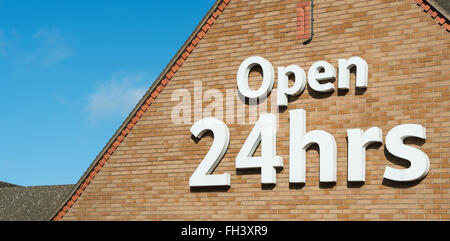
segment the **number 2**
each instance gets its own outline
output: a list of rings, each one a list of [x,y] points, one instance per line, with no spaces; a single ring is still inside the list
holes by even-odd
[[[283,167],[283,161],[281,157],[276,155],[276,118],[274,114],[262,114],[245,142],[236,158],[236,169],[261,168],[261,183],[266,184],[276,184],[276,172],[275,167]],[[213,118],[205,118],[195,123],[191,128],[191,132],[196,138],[200,138],[209,130],[213,132],[214,138],[213,144],[207,154],[192,175],[189,182],[190,187],[213,186],[230,186],[230,173],[218,174],[211,174],[222,159],[229,145],[230,134],[227,125],[220,120]],[[261,142],[261,156],[257,157],[252,156]]]
[[[220,120],[213,118],[205,118],[198,121],[191,127],[191,132],[195,138],[201,138],[208,130],[212,131],[214,138],[213,143],[209,151],[192,175],[189,181],[189,185],[192,187],[211,186],[230,186],[230,173],[218,174],[212,174],[212,173],[222,159],[229,145],[230,134],[227,125]]]

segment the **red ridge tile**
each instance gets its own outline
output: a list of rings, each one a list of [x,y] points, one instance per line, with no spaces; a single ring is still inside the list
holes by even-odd
[[[158,96],[159,92],[156,90],[155,89],[151,95],[151,97],[155,98],[154,99]]]
[[[204,37],[205,33],[206,32],[202,30],[200,31],[199,32],[197,35],[198,38],[201,39]]]
[[[428,11],[431,7],[431,6],[425,3],[422,3],[421,7],[426,11]]]
[[[156,89],[159,91],[157,92],[161,92],[164,87],[165,86],[161,84],[156,87]]]
[[[169,80],[166,78],[164,78],[161,82],[161,84],[165,85],[163,86],[167,85],[167,84]]]
[[[169,80],[173,77],[174,73],[173,71],[169,71],[166,75],[166,76]]]
[[[446,22],[446,24],[445,22],[443,26],[447,29],[445,30],[450,31],[450,24]]]
[[[436,20],[437,20],[440,25],[441,23],[441,25],[445,23],[445,21],[446,21],[444,17],[438,16],[437,15]]]
[[[185,49],[190,53],[193,51],[194,47],[191,43],[190,45],[187,45],[189,46]]]
[[[184,62],[184,59],[180,57],[177,61],[177,64],[181,66]]]
[[[189,52],[188,51],[184,51],[182,55],[181,56],[182,58],[186,60],[189,55]]]

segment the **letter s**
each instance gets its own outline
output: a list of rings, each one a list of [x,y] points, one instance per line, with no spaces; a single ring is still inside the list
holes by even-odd
[[[391,129],[386,136],[386,149],[392,154],[398,157],[408,160],[411,164],[409,168],[403,169],[392,168],[387,166],[383,177],[392,180],[405,182],[419,180],[425,177],[429,170],[430,162],[428,156],[420,150],[404,144],[403,142],[406,137],[416,137],[426,139],[426,129],[420,125],[416,124],[402,124]]]

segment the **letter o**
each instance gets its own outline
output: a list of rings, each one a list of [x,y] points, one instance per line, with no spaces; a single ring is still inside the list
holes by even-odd
[[[262,98],[267,96],[272,89],[274,84],[274,70],[272,64],[267,60],[262,57],[258,56],[251,56],[243,61],[239,67],[237,74],[237,86],[240,93],[244,96],[250,99],[257,99]],[[262,69],[263,73],[263,80],[261,85],[258,90],[253,90],[249,88],[248,82],[248,78],[251,68],[256,65],[260,65]]]

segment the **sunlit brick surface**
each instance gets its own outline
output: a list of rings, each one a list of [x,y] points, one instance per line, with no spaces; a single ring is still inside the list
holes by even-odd
[[[200,37],[179,62],[179,66],[171,70],[155,95],[143,109],[132,128],[114,149],[90,182],[65,211],[62,220],[344,220],[350,219],[385,220],[450,219],[450,87],[450,34],[412,0],[335,1],[314,0],[314,37],[308,45],[297,39],[297,1],[289,0],[277,1],[231,0],[221,14],[213,14],[215,21]],[[277,174],[277,184],[273,187],[261,187],[259,171],[235,171],[235,158],[254,125],[227,124],[230,130],[230,146],[214,173],[231,173],[231,187],[227,190],[198,191],[189,189],[189,178],[209,149],[213,140],[211,136],[205,136],[197,143],[191,138],[190,125],[174,125],[171,120],[171,110],[178,102],[171,101],[171,94],[178,88],[188,89],[193,95],[194,81],[202,81],[203,93],[209,89],[220,89],[225,96],[225,89],[236,89],[236,72],[241,62],[251,55],[259,55],[270,61],[274,67],[296,64],[307,71],[314,61],[326,60],[337,69],[338,59],[359,56],[369,63],[369,78],[367,91],[356,91],[352,74],[349,92],[335,91],[329,94],[319,94],[308,88],[297,98],[291,98],[287,109],[280,111],[276,153],[284,158],[284,169]],[[431,163],[428,175],[419,182],[400,184],[383,180],[383,174],[387,165],[400,168],[399,162],[385,151],[384,144],[367,149],[366,166],[366,181],[363,185],[347,183],[347,153],[346,130],[352,128],[366,129],[376,126],[383,130],[383,142],[388,131],[394,126],[407,123],[423,125],[427,131],[426,143],[414,141],[407,142],[428,154]],[[335,185],[319,185],[319,165],[317,149],[307,151],[306,182],[304,186],[289,186],[289,127],[288,110],[304,108],[307,114],[307,130],[325,130],[335,137],[338,149],[337,180]],[[259,73],[250,73],[250,86],[256,88],[260,80]],[[277,94],[272,91],[268,101]]]

